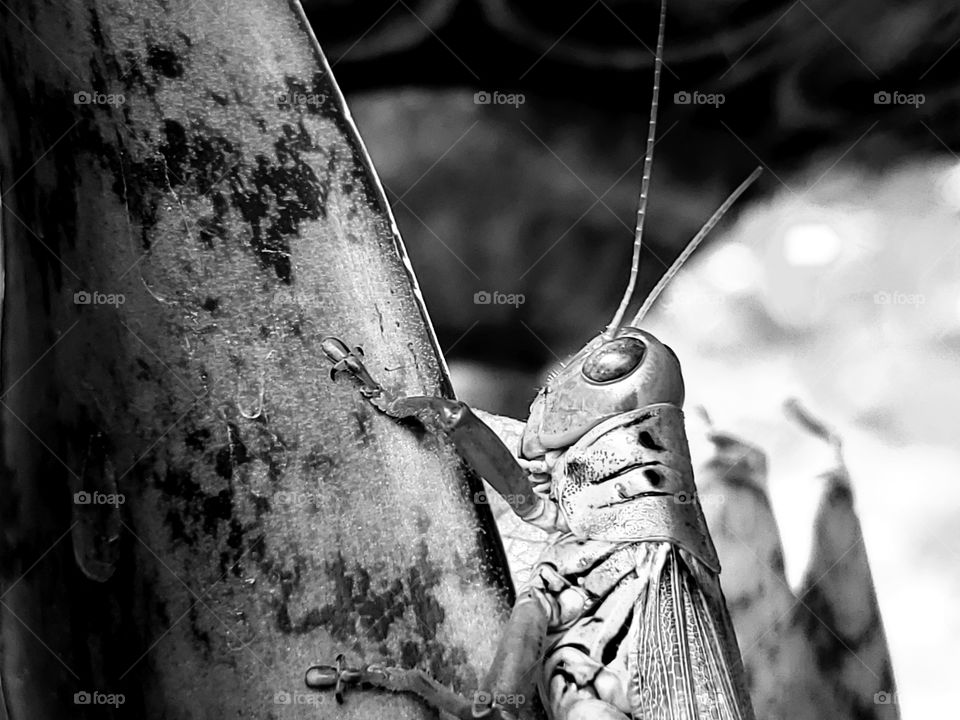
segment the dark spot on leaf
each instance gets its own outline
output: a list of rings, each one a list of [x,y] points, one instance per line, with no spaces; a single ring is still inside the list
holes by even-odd
[[[147,50],[147,63],[153,70],[162,75],[169,78],[176,78],[182,76],[184,71],[183,63],[176,51],[169,47],[160,45],[150,45]]]
[[[851,488],[848,482],[844,479],[839,479],[833,476],[830,480],[827,493],[824,501],[827,506],[852,506],[853,502],[853,497]]]
[[[235,518],[229,518],[229,533],[226,541],[229,551],[221,551],[220,556],[220,573],[222,577],[229,573],[236,577],[242,577],[243,573],[243,567],[240,561],[242,557],[242,553],[245,534],[242,524]]]
[[[365,444],[370,441],[371,435],[369,424],[369,418],[368,413],[354,409],[350,413],[356,422],[355,437]]]
[[[208,441],[211,435],[210,430],[206,428],[199,428],[189,433],[185,438],[185,443],[187,447],[193,450],[201,452],[205,449],[207,441]]]
[[[410,641],[403,641],[401,645],[401,666],[406,667],[415,667],[421,661],[420,652],[420,647],[417,643]]]
[[[253,505],[255,514],[258,520],[264,514],[270,512],[271,508],[271,504],[268,498],[261,495],[251,494],[250,498]]]
[[[263,264],[273,268],[278,278],[289,285],[291,279],[290,249],[285,236],[298,234],[300,221],[326,217],[325,206],[330,178],[319,179],[300,154],[305,151],[319,151],[303,125],[295,127],[288,125],[283,126],[283,135],[275,142],[275,162],[261,154],[255,158],[256,166],[246,177],[232,172],[229,179],[234,203],[253,231],[252,245]]]
[[[205,497],[202,504],[203,522],[204,531],[209,535],[215,535],[218,529],[220,520],[231,520],[233,513],[233,492],[227,488],[214,495]]]
[[[194,480],[188,470],[168,467],[165,476],[155,479],[155,484],[167,497],[168,507],[165,517],[172,538],[192,546],[198,541],[201,532],[209,536],[217,536],[221,521],[230,521],[233,517],[233,490],[227,487],[215,494],[204,492],[199,483]]]
[[[153,374],[150,366],[146,361],[139,357],[134,358],[134,362],[137,367],[136,374],[136,379],[143,381],[148,381],[152,379]]]
[[[234,468],[250,460],[247,448],[240,437],[239,428],[233,423],[228,423],[228,443],[217,452],[215,466],[217,474],[224,478],[229,480],[232,476]]]
[[[177,120],[165,119],[163,125],[163,132],[166,142],[160,145],[159,149],[166,163],[165,169],[168,176],[161,185],[179,186],[187,182],[184,178],[188,175],[187,168],[190,152],[185,128]],[[170,173],[174,177],[169,177]]]
[[[456,672],[467,656],[461,648],[448,648],[438,640],[438,629],[445,618],[445,610],[434,594],[440,583],[440,571],[430,560],[426,542],[420,542],[415,562],[390,582],[376,581],[366,569],[354,563],[348,564],[340,552],[325,566],[325,574],[334,594],[333,602],[322,607],[313,615],[336,640],[346,643],[359,634],[370,642],[381,643],[386,641],[395,623],[410,611],[414,616],[413,630],[418,636],[406,635],[401,645],[401,662],[405,667],[422,667],[443,684],[450,685],[457,679]],[[297,633],[305,631],[301,623],[291,623],[289,632]],[[405,629],[405,635],[412,631]]]

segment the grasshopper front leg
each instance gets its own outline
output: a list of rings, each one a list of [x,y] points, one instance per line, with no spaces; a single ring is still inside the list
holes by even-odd
[[[464,402],[431,396],[397,396],[384,389],[372,376],[362,361],[362,351],[358,348],[350,349],[343,341],[333,337],[326,337],[320,342],[325,354],[335,363],[330,373],[347,372],[359,383],[361,392],[373,406],[388,416],[398,419],[415,417],[426,427],[448,438],[453,444],[458,454],[475,472],[486,480],[507,502],[520,519],[549,531],[566,529],[555,504],[536,491],[530,480],[530,470],[521,465],[517,457],[490,426],[482,420]]]

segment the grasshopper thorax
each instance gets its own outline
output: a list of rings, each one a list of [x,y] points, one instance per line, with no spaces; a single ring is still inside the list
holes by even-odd
[[[648,332],[630,326],[621,328],[613,337],[603,334],[592,340],[552,375],[533,401],[522,438],[522,455],[530,459],[544,455],[546,451],[563,449],[575,443],[594,427],[611,417],[650,405],[664,403],[682,407],[684,388],[679,361],[673,351]]]

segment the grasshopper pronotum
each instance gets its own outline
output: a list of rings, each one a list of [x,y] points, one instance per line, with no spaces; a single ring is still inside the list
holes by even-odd
[[[520,518],[553,533],[526,588],[519,594],[490,670],[471,702],[417,670],[372,665],[362,669],[344,667],[342,655],[335,666],[319,665],[307,670],[306,685],[319,689],[336,688],[338,701],[346,684],[362,684],[421,695],[428,703],[461,718],[507,718],[517,714],[535,684],[550,715],[556,720],[641,718],[645,720],[751,720],[753,713],[745,685],[739,651],[719,583],[719,562],[697,498],[683,418],[684,387],[679,361],[671,349],[638,326],[665,285],[731,205],[759,175],[759,169],[736,189],[704,226],[657,285],[628,324],[624,323],[636,284],[654,147],[666,10],[661,3],[652,103],[630,277],[626,291],[610,325],[553,373],[533,401],[527,422],[473,411],[462,402],[433,397],[395,397],[378,384],[365,367],[359,353],[335,337],[324,338],[323,347],[337,372],[349,372],[372,405],[393,418],[415,417],[453,443],[459,455],[501,495]],[[504,439],[520,436],[512,448]]]

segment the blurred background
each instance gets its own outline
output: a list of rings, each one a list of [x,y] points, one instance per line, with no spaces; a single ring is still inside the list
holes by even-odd
[[[676,278],[645,323],[681,357],[688,389],[687,407],[705,407],[716,425],[745,437],[769,455],[769,492],[784,540],[788,579],[797,583],[806,565],[819,487],[810,474],[810,460],[781,409],[786,398],[799,397],[842,436],[896,673],[902,717],[916,720],[955,706],[952,688],[960,661],[960,421],[960,124],[960,9],[948,2],[673,2],[669,3],[659,128],[639,292],[641,298],[730,191],[758,164],[766,169],[762,178]],[[320,0],[304,4],[386,188],[460,397],[485,409],[523,419],[545,370],[597,333],[609,321],[626,284],[650,97],[658,4],[644,1],[547,4],[504,0],[347,2]]]

